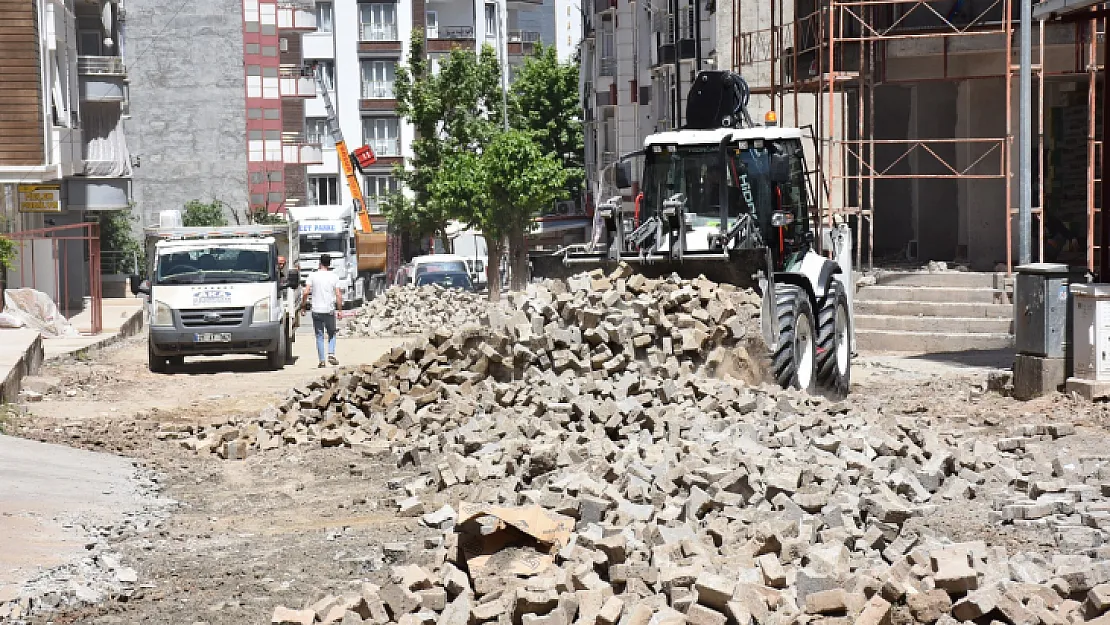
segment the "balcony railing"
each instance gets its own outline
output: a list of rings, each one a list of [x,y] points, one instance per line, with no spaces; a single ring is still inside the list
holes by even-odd
[[[330,133],[320,133],[310,132],[305,134],[305,143],[310,144],[320,144],[325,149],[335,148],[335,143]]]
[[[396,24],[362,23],[360,29],[361,41],[398,41],[398,32]]]
[[[508,34],[509,43],[535,43],[541,41],[541,34],[539,31],[517,30],[510,30]]]
[[[279,68],[280,90],[280,95],[284,97],[294,97],[313,98],[317,97],[316,81],[311,69],[295,66],[283,66]]]
[[[471,40],[475,38],[475,30],[473,26],[447,26],[438,28],[438,36],[433,39],[452,40]]]
[[[599,75],[604,76],[615,76],[616,74],[617,62],[615,57],[606,57],[599,60]]]
[[[394,157],[401,156],[401,142],[400,138],[373,138],[365,140],[365,144],[369,146],[373,149],[375,156],[380,157]]]
[[[322,144],[310,142],[303,134],[295,133],[282,133],[282,159],[284,163],[289,164],[317,165],[323,163]]]
[[[278,28],[282,30],[303,31],[309,32],[317,30],[317,22],[314,3],[295,0],[280,0],[277,7],[277,14]]]
[[[126,75],[126,68],[122,57],[116,56],[78,56],[78,73],[82,75],[117,75],[121,76]]]
[[[377,81],[375,82],[362,82],[362,99],[391,99],[395,97],[394,90],[394,82]]]

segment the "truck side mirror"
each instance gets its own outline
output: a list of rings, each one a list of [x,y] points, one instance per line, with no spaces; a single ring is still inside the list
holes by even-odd
[[[770,158],[769,173],[771,182],[778,184],[784,184],[790,182],[791,176],[791,169],[790,156],[783,154],[772,154]]]
[[[621,189],[626,189],[631,188],[631,162],[626,161],[616,164],[614,173],[616,186]]]

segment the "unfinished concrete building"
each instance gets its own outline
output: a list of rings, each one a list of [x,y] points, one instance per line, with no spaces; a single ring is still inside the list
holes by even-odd
[[[1019,4],[1008,0],[729,0],[718,4],[718,38],[731,43],[729,64],[753,86],[753,117],[773,108],[784,125],[811,126],[822,157],[816,199],[823,221],[847,220],[857,232],[859,258],[864,266],[947,261],[966,265],[973,271],[1008,271],[1016,261],[1017,222],[1018,26]],[[1095,163],[1101,124],[1100,66],[1102,30],[1091,22],[1033,22],[1033,135],[1032,258],[1094,268],[1097,209]]]

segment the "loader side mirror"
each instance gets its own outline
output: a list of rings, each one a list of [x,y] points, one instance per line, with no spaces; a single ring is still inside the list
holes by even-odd
[[[626,189],[631,188],[631,161],[625,161],[616,164],[614,173],[616,186],[620,189]]]
[[[300,274],[296,271],[289,271],[287,274],[287,282],[286,286],[290,289],[298,289],[301,285]]]
[[[770,161],[769,171],[771,182],[778,184],[784,184],[790,182],[791,176],[791,169],[790,156],[785,154],[771,154]]]

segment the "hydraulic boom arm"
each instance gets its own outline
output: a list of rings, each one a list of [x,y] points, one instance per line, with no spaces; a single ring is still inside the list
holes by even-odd
[[[329,131],[334,141],[339,161],[343,170],[347,184],[353,199],[355,211],[359,219],[362,231],[367,233],[374,232],[366,209],[363,195],[351,161],[351,155],[348,150],[340,128],[334,108],[320,69],[318,67],[313,71],[325,104]]]

